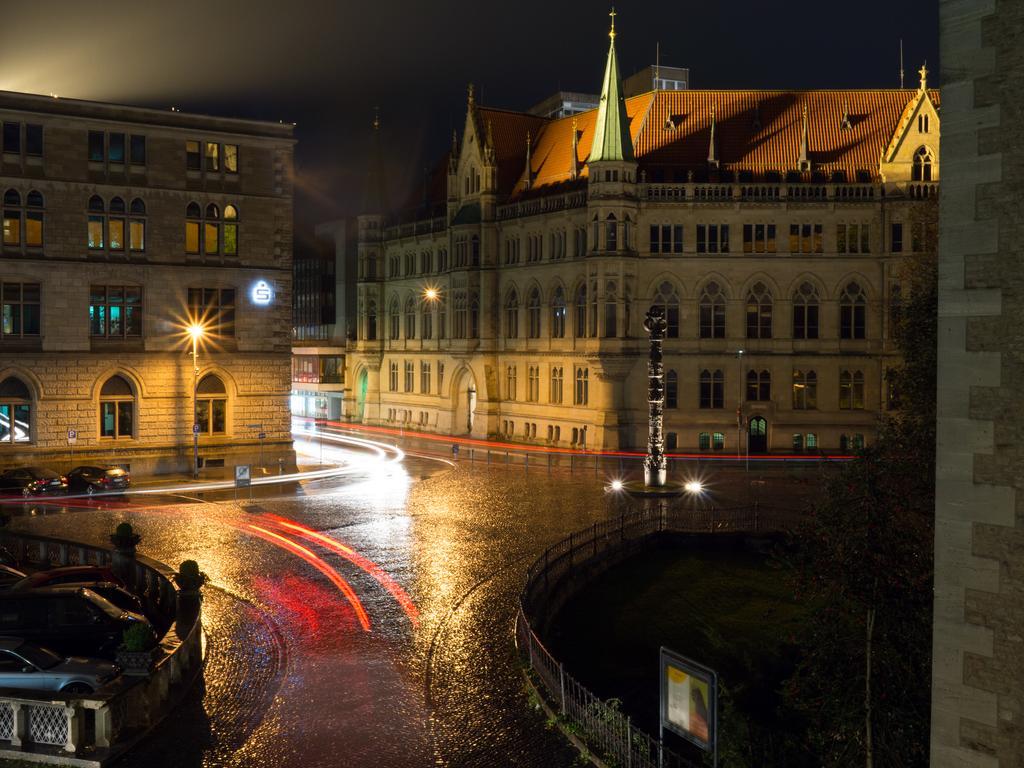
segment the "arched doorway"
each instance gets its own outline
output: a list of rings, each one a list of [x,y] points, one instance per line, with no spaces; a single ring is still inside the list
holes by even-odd
[[[477,402],[477,391],[474,377],[469,369],[463,369],[456,377],[453,383],[451,396],[454,400],[452,409],[453,417],[451,431],[453,435],[460,435],[469,434],[473,431],[476,406]]]
[[[361,423],[363,420],[366,398],[368,387],[368,372],[364,367],[357,376],[356,391],[356,411],[353,417],[357,423]]]
[[[752,454],[762,454],[767,452],[768,445],[767,440],[767,422],[765,418],[760,416],[755,416],[749,420],[748,448],[748,452]]]

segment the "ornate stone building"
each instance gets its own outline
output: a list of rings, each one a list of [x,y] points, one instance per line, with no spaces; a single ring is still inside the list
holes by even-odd
[[[103,462],[129,465],[134,472],[187,470],[192,464],[193,389],[201,458],[207,466],[256,462],[261,448],[267,461],[293,463],[289,418],[293,127],[8,92],[1,93],[3,240],[0,256],[0,466],[41,463],[66,472],[70,463]],[[186,326],[195,321],[204,326],[195,378]]]
[[[669,450],[712,451],[792,452],[848,449],[872,437],[879,413],[892,404],[885,373],[896,362],[891,319],[899,307],[902,264],[907,256],[931,248],[939,172],[939,99],[921,70],[920,88],[904,90],[754,91],[657,90],[625,99],[622,92],[613,28],[598,109],[558,119],[480,106],[470,88],[464,126],[415,212],[367,209],[359,219],[358,341],[347,360],[351,383],[345,415],[352,420],[563,446],[611,449],[642,447],[647,427],[643,314],[655,302],[665,309],[666,435]]]

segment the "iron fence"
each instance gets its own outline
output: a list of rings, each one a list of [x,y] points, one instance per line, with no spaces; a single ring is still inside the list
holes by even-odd
[[[732,508],[694,508],[678,502],[657,501],[649,507],[596,523],[550,546],[528,569],[516,622],[517,645],[540,685],[541,694],[572,730],[578,730],[591,748],[607,762],[628,768],[696,768],[699,764],[675,753],[632,724],[629,717],[614,703],[602,700],[566,672],[562,663],[548,651],[534,627],[551,619],[555,611],[581,584],[580,577],[592,572],[592,565],[614,554],[622,554],[652,536],[664,533],[767,533],[790,529],[800,518],[794,510],[756,505]]]

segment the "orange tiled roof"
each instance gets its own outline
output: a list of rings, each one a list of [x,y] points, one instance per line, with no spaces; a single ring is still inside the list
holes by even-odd
[[[803,91],[658,91],[634,97],[625,102],[636,156],[642,170],[655,171],[682,173],[707,170],[712,108],[715,116],[715,131],[718,159],[723,169],[749,171],[756,175],[769,171],[795,171],[799,157],[804,105],[807,109],[809,129],[809,156],[815,170],[826,172],[844,171],[850,180],[864,169],[876,177],[880,157],[900,123],[905,110],[918,91],[912,89]],[[570,181],[572,116],[548,122],[533,144],[531,192]],[[596,109],[576,116],[578,133],[578,164],[581,175],[586,175],[585,163],[592,143]],[[526,193],[525,175],[521,173],[512,191],[514,196]],[[850,129],[841,128],[844,111],[849,115]],[[940,102],[937,89],[928,92],[936,106]]]
[[[498,168],[498,190],[503,191],[510,190],[525,169],[526,141],[527,133],[530,133],[532,142],[536,144],[540,132],[548,119],[529,114],[483,107],[477,109],[478,125],[482,138],[487,136],[489,124],[493,140]]]

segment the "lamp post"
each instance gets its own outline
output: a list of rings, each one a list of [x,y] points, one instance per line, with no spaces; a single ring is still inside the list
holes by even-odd
[[[199,472],[198,443],[199,427],[197,417],[198,373],[198,341],[204,334],[204,327],[196,322],[188,327],[187,332],[191,338],[192,346],[193,372],[193,419],[192,427],[193,447],[192,478],[198,478]]]
[[[744,401],[746,397],[746,367],[744,355],[746,350],[741,349],[737,351],[736,356],[741,362],[740,390],[739,403],[737,409],[737,422],[738,436],[737,447],[738,455],[741,448],[742,438],[742,430],[745,425],[745,421],[742,410]],[[746,466],[745,471],[749,474],[749,428],[748,426],[746,441]]]

